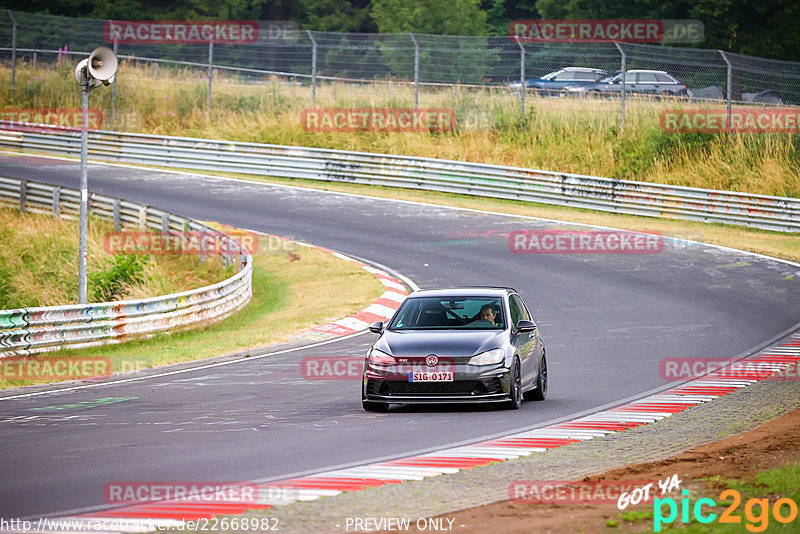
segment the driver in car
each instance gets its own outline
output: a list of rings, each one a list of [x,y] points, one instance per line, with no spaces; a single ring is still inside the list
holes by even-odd
[[[481,308],[479,318],[475,321],[488,321],[494,326],[499,326],[495,322],[496,313],[492,305],[485,305]]]

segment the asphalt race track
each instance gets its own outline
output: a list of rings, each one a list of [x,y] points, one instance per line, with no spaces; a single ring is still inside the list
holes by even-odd
[[[546,343],[550,376],[549,398],[543,403],[525,403],[519,412],[471,407],[402,407],[387,414],[368,414],[361,410],[358,380],[304,380],[298,366],[305,356],[362,355],[375,336],[368,333],[318,346],[215,367],[90,388],[0,400],[0,517],[51,516],[103,505],[103,485],[117,481],[260,481],[407,454],[541,424],[630,398],[667,385],[658,372],[661,359],[683,357],[731,357],[752,349],[800,321],[799,268],[745,254],[702,246],[676,246],[669,241],[658,254],[512,254],[508,244],[508,232],[555,227],[554,223],[385,200],[149,170],[91,164],[89,172],[90,190],[163,208],[179,214],[303,240],[390,267],[425,287],[468,285],[504,285],[516,287],[532,309]],[[80,168],[77,162],[26,156],[2,156],[0,174],[78,188]],[[36,410],[52,406],[91,401],[102,398],[128,399],[83,410]]]

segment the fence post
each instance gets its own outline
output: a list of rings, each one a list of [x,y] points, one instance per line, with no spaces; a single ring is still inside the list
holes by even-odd
[[[114,79],[112,83],[112,91],[111,114],[111,121],[112,127],[116,129],[115,112],[116,105],[117,85],[117,76],[114,76]],[[113,50],[115,57],[118,57],[118,38],[114,37]]]
[[[165,212],[163,212],[161,218],[161,231],[162,235],[167,235],[169,232],[169,214]]]
[[[25,209],[27,196],[27,180],[21,180],[19,187],[19,213],[25,213]]]
[[[38,52],[39,51],[34,51],[33,54],[33,69],[37,69]]]
[[[520,115],[521,121],[524,117],[525,111],[525,96],[526,92],[525,81],[525,63],[526,53],[524,47],[520,41],[518,36],[515,36],[515,39],[520,49]]]
[[[55,219],[59,218],[60,214],[60,198],[61,188],[62,187],[58,186],[53,188],[52,195],[52,214]]]
[[[316,98],[317,76],[317,44],[315,40],[311,31],[307,29],[307,33],[312,43],[312,82],[311,86],[312,92],[312,107],[315,108],[316,106]]]
[[[114,231],[120,231],[121,224],[120,223],[120,217],[121,199],[114,199],[112,207],[112,215],[113,225]]]
[[[139,209],[139,215],[138,219],[139,231],[146,231],[147,215],[147,205],[141,205]]]
[[[419,47],[418,43],[413,34],[409,32],[409,36],[410,36],[413,42],[415,47],[414,66],[414,76],[415,98],[415,103],[414,108],[415,114],[418,109],[419,83]]]
[[[614,42],[621,55],[621,93],[620,116],[620,133],[624,133],[625,115],[626,85],[626,54],[619,42]]]
[[[723,50],[719,50],[719,52],[726,63],[727,67],[727,108],[726,129],[729,134],[731,130],[732,106],[732,65]]]
[[[157,80],[159,75],[159,62],[157,61],[155,62],[154,63],[154,79]]]
[[[199,246],[199,251],[198,255],[199,263],[205,263],[206,257],[206,230],[205,228],[198,231],[198,235],[200,236],[199,241],[200,241]]]
[[[14,97],[15,83],[16,61],[17,50],[16,46],[17,24],[12,12],[9,8],[7,11],[12,21],[12,70],[11,75],[10,98],[13,99]]]
[[[207,114],[209,121],[211,116],[211,105],[212,91],[213,69],[213,40],[209,40],[208,65],[208,80],[207,103]]]

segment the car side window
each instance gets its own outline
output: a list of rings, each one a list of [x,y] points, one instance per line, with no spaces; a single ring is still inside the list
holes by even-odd
[[[574,78],[574,73],[570,71],[566,71],[561,73],[554,77],[553,81],[564,81],[573,80]]]
[[[530,315],[521,299],[518,295],[511,295],[510,299],[510,303],[511,309],[517,308],[518,312],[518,317],[515,319],[513,324],[516,325],[519,320],[526,320],[530,321],[531,319]]]
[[[509,310],[511,318],[512,326],[516,326],[521,316],[521,308],[518,301],[513,294],[509,299]]]
[[[656,74],[656,76],[657,80],[661,83],[676,83],[670,76],[663,74]]]
[[[642,72],[644,73],[639,73],[639,76],[638,81],[642,83],[655,83],[656,81],[656,76],[654,73]]]
[[[625,83],[627,84],[636,82],[636,77],[637,73],[633,72],[627,72],[625,76]]]

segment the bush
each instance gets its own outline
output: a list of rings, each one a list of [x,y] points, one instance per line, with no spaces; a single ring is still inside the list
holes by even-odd
[[[125,255],[117,255],[108,269],[87,275],[93,286],[93,299],[97,302],[103,302],[121,299],[126,289],[133,285],[145,282],[144,269],[149,260],[149,256]]]

